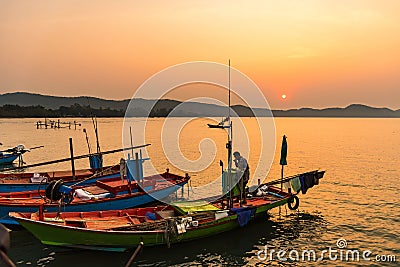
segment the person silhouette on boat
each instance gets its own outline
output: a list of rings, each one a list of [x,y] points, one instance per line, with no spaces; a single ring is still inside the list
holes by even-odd
[[[247,161],[243,156],[242,157],[238,151],[233,152],[235,166],[243,173],[239,181],[239,185],[243,200],[243,202],[241,203],[245,204],[246,202],[246,191],[245,189],[249,180],[250,175],[249,166]]]

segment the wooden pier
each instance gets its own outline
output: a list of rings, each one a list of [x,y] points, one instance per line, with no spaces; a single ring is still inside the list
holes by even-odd
[[[81,123],[76,122],[75,120],[72,122],[68,122],[60,121],[60,119],[56,120],[50,120],[45,118],[44,122],[42,121],[37,121],[36,124],[36,128],[39,129],[55,129],[66,128],[70,129],[73,127],[74,130],[78,129],[77,128],[77,126],[81,126]]]

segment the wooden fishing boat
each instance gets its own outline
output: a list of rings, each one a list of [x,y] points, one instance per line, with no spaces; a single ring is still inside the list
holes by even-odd
[[[82,186],[74,188],[67,194],[62,196],[62,200],[68,199],[68,203],[60,203],[61,198],[54,202],[45,196],[46,191],[33,191],[24,192],[0,193],[0,223],[11,225],[16,224],[16,221],[7,216],[10,211],[29,212],[35,212],[42,208],[48,211],[94,211],[103,210],[122,209],[144,205],[166,197],[175,192],[188,182],[190,176],[179,176],[166,172],[162,174],[145,177],[141,183],[141,187],[135,182],[130,183],[120,178],[111,178],[103,180],[98,180],[95,185]],[[50,192],[55,195],[59,193],[54,192]],[[46,193],[49,193],[49,188]]]
[[[227,208],[224,202],[220,201],[209,203],[205,201],[174,203],[176,205],[137,208],[121,210],[82,212],[43,213],[39,212],[33,213],[11,212],[9,216],[17,221],[45,245],[66,246],[100,250],[121,251],[135,247],[142,241],[145,246],[168,245],[207,237],[231,230],[244,225],[260,216],[266,215],[267,211],[273,208],[298,201],[296,194],[285,192],[276,187],[265,184],[258,186],[252,197],[247,198],[247,204],[241,206],[239,202],[235,202],[232,208]],[[315,171],[312,175],[318,179],[322,178],[324,172]],[[261,195],[257,196],[261,190]]]
[[[249,199],[247,205],[240,208],[237,202],[233,209],[225,210],[218,202],[210,204],[202,203],[198,212],[196,208],[187,209],[171,206],[150,207],[121,210],[90,212],[62,212],[58,218],[56,213],[44,213],[41,219],[38,213],[31,213],[11,212],[10,216],[16,220],[44,244],[49,245],[69,246],[103,250],[122,251],[137,246],[141,241],[146,246],[163,245],[203,238],[231,230],[240,226],[238,217],[244,214],[250,214],[249,221],[273,208],[287,203],[291,195],[280,191],[276,188],[269,188],[270,192],[274,193],[267,196]]]
[[[219,128],[223,129],[224,128],[228,128],[226,126],[218,124],[207,124],[209,128]]]
[[[85,185],[95,183],[97,179],[100,179],[116,177],[120,175],[120,165],[108,166],[98,169],[85,169],[75,170],[75,176],[74,178],[71,171],[55,171],[28,173],[22,172],[0,173],[0,193],[29,191],[38,190],[40,186],[43,190],[51,181],[62,179],[66,185],[72,185],[78,182],[82,185]]]

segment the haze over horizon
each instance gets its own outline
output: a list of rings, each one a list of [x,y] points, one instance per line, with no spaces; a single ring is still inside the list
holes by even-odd
[[[320,1],[257,1],[235,2],[187,1],[149,2],[120,1],[116,2],[102,1],[59,1],[23,2],[0,1],[0,94],[19,91],[59,96],[90,96],[117,100],[130,98],[136,89],[150,76],[170,66],[190,61],[210,61],[226,64],[230,58],[233,67],[245,74],[257,84],[273,109],[344,107],[350,104],[358,103],[376,107],[400,108],[400,77],[398,73],[400,62],[400,0],[372,1],[351,0],[343,3],[332,0]],[[172,98],[179,100],[191,99],[194,88],[170,94]],[[222,100],[226,94],[211,87],[201,93]]]

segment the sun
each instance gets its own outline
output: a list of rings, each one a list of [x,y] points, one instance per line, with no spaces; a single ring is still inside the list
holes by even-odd
[[[281,98],[282,96],[282,99],[286,99],[287,95],[286,97],[286,94],[282,94]]]

